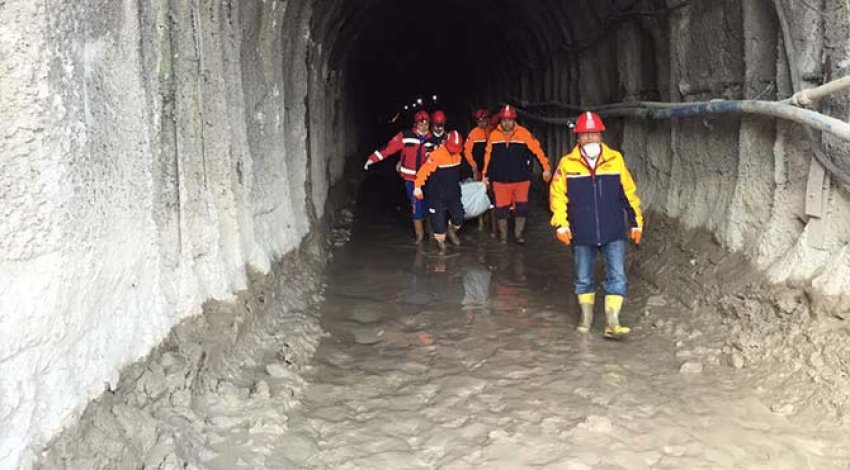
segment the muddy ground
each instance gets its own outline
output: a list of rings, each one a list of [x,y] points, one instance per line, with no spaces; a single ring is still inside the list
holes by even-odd
[[[246,293],[243,305],[271,305],[263,313],[250,329],[209,310],[207,334],[225,328],[250,339],[236,340],[213,365],[186,352],[203,356],[203,335],[176,332],[170,344],[135,369],[136,377],[89,408],[80,428],[61,437],[41,461],[40,468],[375,469],[549,468],[554,469],[778,468],[850,468],[850,449],[846,448],[848,391],[848,327],[839,310],[827,310],[802,287],[770,285],[739,257],[726,253],[703,232],[684,230],[659,216],[648,216],[645,244],[629,248],[630,293],[621,319],[635,331],[624,341],[603,340],[600,308],[591,335],[576,334],[577,307],[571,291],[571,254],[554,240],[541,207],[535,207],[527,246],[501,245],[471,223],[462,231],[463,245],[440,256],[433,246],[414,248],[399,206],[340,212],[327,242],[332,258],[318,283],[318,266],[292,259],[275,279],[255,283],[254,293]]]

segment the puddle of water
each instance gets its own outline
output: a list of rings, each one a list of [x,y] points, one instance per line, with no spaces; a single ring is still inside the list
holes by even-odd
[[[752,391],[758,386],[731,368],[706,366],[700,373],[683,373],[674,341],[641,316],[644,302],[653,292],[634,275],[623,322],[635,326],[635,334],[620,342],[602,340],[600,311],[592,334],[584,336],[574,332],[570,255],[554,243],[538,215],[527,246],[500,245],[473,228],[464,228],[464,245],[441,257],[434,248],[416,249],[398,224],[366,219],[356,226],[351,243],[340,250],[329,268],[322,327],[331,334],[319,347],[301,406],[291,411],[286,433],[278,437],[265,459],[266,468],[367,469],[549,468],[553,469],[644,468],[744,468],[753,469],[850,468],[850,452],[841,445],[847,438],[838,429],[789,421],[763,404]],[[676,306],[666,306],[663,311],[675,317]]]

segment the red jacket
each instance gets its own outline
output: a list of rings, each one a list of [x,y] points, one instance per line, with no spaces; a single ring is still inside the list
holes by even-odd
[[[431,136],[430,131],[423,135],[417,134],[413,129],[401,131],[397,134],[382,148],[375,151],[369,158],[370,163],[376,163],[382,161],[400,151],[401,155],[396,168],[402,178],[411,182],[415,180],[417,172],[425,162],[426,157],[423,145]]]

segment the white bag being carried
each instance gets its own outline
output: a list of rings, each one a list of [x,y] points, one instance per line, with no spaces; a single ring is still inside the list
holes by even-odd
[[[461,189],[461,198],[464,211],[464,218],[468,220],[479,216],[485,213],[491,206],[490,200],[487,193],[487,189],[482,181],[466,180],[460,183]]]

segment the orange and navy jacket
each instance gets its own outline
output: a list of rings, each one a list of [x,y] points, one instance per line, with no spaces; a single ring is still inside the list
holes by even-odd
[[[537,158],[544,171],[550,171],[550,164],[539,143],[526,128],[516,124],[511,133],[506,133],[500,125],[490,133],[485,149],[483,174],[491,181],[506,183],[528,181],[531,177],[531,161],[533,156]]]
[[[469,133],[464,144],[464,157],[471,168],[476,171],[484,167],[484,155],[487,142],[490,132],[490,128],[486,129],[479,127],[474,127]]]
[[[396,168],[402,178],[408,181],[414,181],[417,172],[424,162],[425,158],[424,144],[432,137],[430,132],[421,135],[410,129],[398,133],[382,148],[377,150],[370,155],[369,161],[373,163],[380,162],[398,152],[401,151],[401,155]]]
[[[460,176],[461,154],[451,154],[444,145],[431,152],[429,158],[417,173],[414,186],[421,189],[427,183],[429,201],[434,201],[438,200],[442,201],[461,198],[461,194],[459,182]]]
[[[552,212],[551,225],[555,227],[567,227],[572,231],[574,244],[599,246],[625,238],[626,232],[625,222],[627,218],[631,228],[643,228],[643,218],[635,183],[625,164],[623,155],[602,143],[602,151],[599,156],[596,168],[592,169],[581,154],[578,145],[569,153],[562,158],[553,177],[550,187],[550,208]]]

